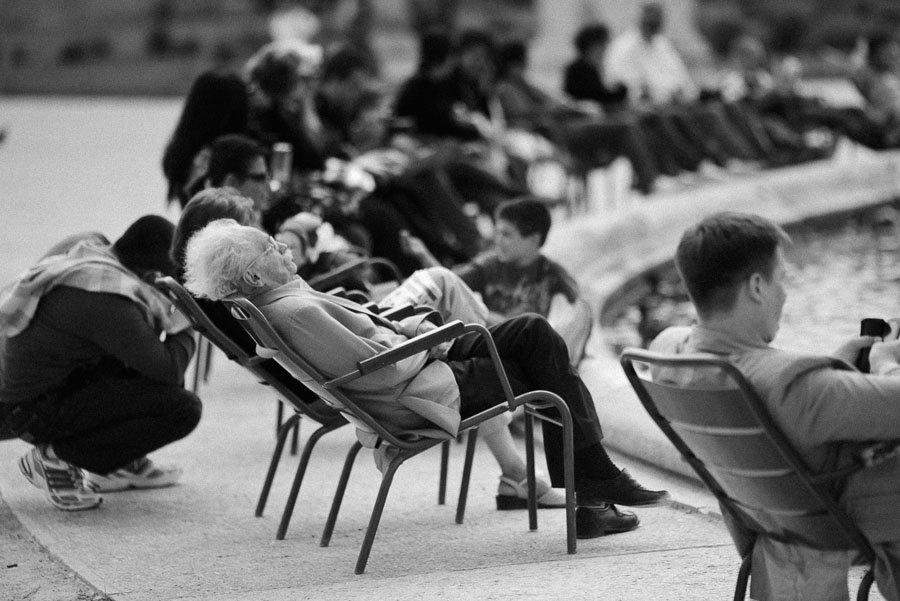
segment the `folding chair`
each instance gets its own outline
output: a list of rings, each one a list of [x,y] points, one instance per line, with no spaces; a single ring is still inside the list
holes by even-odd
[[[820,550],[857,550],[871,567],[875,560],[871,544],[838,503],[833,492],[835,484],[863,465],[828,473],[814,473],[771,417],[764,403],[738,369],[722,358],[708,354],[667,355],[629,348],[622,352],[621,363],[631,384],[648,413],[719,501],[722,507],[753,535],[767,537],[787,544],[800,544]],[[752,545],[748,545],[738,573],[734,601],[744,600],[751,567]],[[857,600],[866,600],[874,577],[869,568],[858,590]],[[689,386],[669,382],[693,382]]]
[[[288,434],[293,430],[296,438],[301,416],[306,416],[319,423],[320,427],[311,434],[304,447],[294,478],[289,497],[283,512],[277,535],[279,539],[283,538],[313,449],[322,436],[347,424],[346,420],[329,406],[311,405],[298,396],[285,382],[291,380],[287,378],[281,379],[273,375],[274,370],[283,370],[277,363],[250,354],[215,325],[185,288],[171,277],[160,277],[155,283],[189,319],[195,330],[217,347],[229,358],[248,370],[264,385],[270,386],[294,409],[294,414],[281,424],[280,404],[276,443],[255,511],[257,518],[262,516]]]
[[[529,488],[529,525],[531,530],[537,529],[532,416],[553,421],[563,427],[566,489],[567,547],[568,553],[576,552],[575,522],[573,429],[571,414],[561,397],[547,391],[534,391],[514,396],[490,333],[484,326],[453,321],[398,346],[358,362],[356,370],[332,379],[327,379],[281,338],[258,308],[245,298],[225,301],[257,343],[257,351],[260,356],[273,357],[289,371],[345,415],[356,427],[376,435],[379,440],[378,446],[389,445],[398,450],[384,470],[381,483],[358,558],[354,573],[359,574],[364,572],[394,474],[403,462],[442,442],[439,438],[424,438],[408,440],[389,431],[341,391],[342,386],[356,379],[448,340],[473,332],[484,337],[504,393],[504,402],[462,421],[459,430],[468,432],[470,436],[460,493],[457,520],[462,520],[478,424],[486,420],[521,406],[527,407],[526,432],[527,439],[526,458]],[[362,446],[358,442],[347,456],[319,546],[328,546],[356,454]],[[558,419],[549,418],[537,410],[553,406],[558,412]]]

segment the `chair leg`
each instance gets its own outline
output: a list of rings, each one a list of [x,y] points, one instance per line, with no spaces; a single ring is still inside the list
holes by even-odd
[[[255,517],[262,517],[266,503],[283,450],[288,433],[291,429],[300,419],[300,414],[295,413],[288,421],[279,428],[276,441],[276,445],[272,455],[263,487],[259,497],[255,513]]]
[[[207,348],[204,365],[203,376],[203,380],[204,384],[208,383],[212,367],[212,361],[214,353],[214,348],[211,342],[210,342],[204,338]]]
[[[292,486],[276,535],[276,540],[283,540],[285,536],[294,508],[299,491],[309,460],[312,450],[319,439],[328,432],[334,429],[333,427],[322,426],[315,430],[305,444],[295,475]]]
[[[577,550],[576,521],[575,516],[576,510],[575,495],[574,436],[572,419],[567,407],[563,406],[559,409],[563,419],[564,459],[564,478],[566,486],[566,509],[567,531],[567,554],[575,554]]]
[[[276,420],[276,437],[280,433],[282,424],[283,418],[284,403],[279,399],[275,399],[277,400]]]
[[[528,490],[527,509],[528,507],[529,528],[532,532],[538,529],[537,517],[537,507],[535,485],[536,477],[535,470],[533,418],[527,410],[523,412],[525,429],[526,465],[526,470]]]
[[[752,564],[752,552],[749,552],[743,559],[739,570],[735,588],[734,601],[743,601],[746,597],[746,591]]]
[[[292,432],[290,452],[291,456],[296,456],[298,452],[299,440],[300,425],[302,420],[298,420],[295,424]]]
[[[859,586],[857,594],[857,601],[867,601],[869,597],[869,593],[874,580],[874,567],[872,567],[865,574]]]
[[[446,495],[446,488],[448,469],[450,445],[449,439],[441,444],[441,457],[440,476],[438,496],[438,505],[445,505]]]
[[[356,575],[364,573],[380,520],[389,490],[396,471],[406,458],[402,454],[392,460],[386,470],[383,476],[382,481],[359,554],[355,570]]]
[[[473,428],[467,432],[468,439],[465,459],[456,515],[456,523],[461,524],[463,523],[469,485],[474,456],[478,435],[478,428]]]
[[[199,337],[196,347],[197,349],[194,364],[193,382],[191,390],[194,394],[198,394],[202,372],[202,367],[204,363],[203,355],[206,349],[203,343],[203,338]]]
[[[354,461],[362,446],[357,440],[351,447],[346,457],[338,485],[320,541],[320,547],[327,547],[330,543],[331,538]]]

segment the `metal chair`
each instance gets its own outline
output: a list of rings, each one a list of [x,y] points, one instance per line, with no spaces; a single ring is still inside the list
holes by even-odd
[[[703,354],[667,355],[629,348],[622,352],[621,363],[631,384],[648,413],[730,515],[753,536],[764,536],[789,544],[800,544],[820,550],[857,550],[871,567],[874,561],[874,552],[868,540],[837,502],[833,492],[835,484],[865,464],[828,473],[814,473],[771,417],[764,403],[737,368],[721,357]],[[734,600],[744,600],[751,567],[752,545],[746,545],[735,588]],[[869,568],[858,590],[857,600],[866,600],[874,577]]]
[[[357,561],[355,574],[364,572],[394,474],[403,462],[442,442],[439,438],[407,439],[388,430],[340,390],[342,386],[358,378],[444,342],[472,332],[484,336],[504,392],[503,402],[474,416],[462,420],[459,430],[470,435],[456,520],[462,520],[471,468],[477,426],[486,420],[521,406],[529,407],[526,423],[527,440],[526,457],[529,486],[529,525],[532,530],[537,529],[532,416],[547,419],[536,410],[553,406],[558,412],[557,423],[563,426],[567,509],[567,549],[570,554],[576,552],[574,486],[573,431],[571,415],[562,398],[547,391],[532,391],[518,396],[514,395],[489,331],[484,326],[453,321],[396,347],[380,353],[357,363],[357,369],[333,379],[327,379],[302,356],[285,343],[258,308],[244,298],[225,301],[257,343],[258,354],[275,358],[289,371],[345,415],[356,427],[377,435],[380,445],[389,445],[397,450],[384,470],[380,487]],[[362,447],[358,442],[347,456],[320,545],[328,547],[356,454]]]
[[[293,383],[293,379],[287,374],[280,378],[274,372],[284,370],[277,363],[251,354],[246,351],[213,322],[184,287],[171,277],[161,277],[154,282],[188,318],[195,330],[217,347],[228,357],[252,373],[262,385],[271,386],[286,403],[291,406],[294,412],[283,424],[279,410],[276,444],[255,511],[257,518],[262,516],[288,434],[294,429],[295,437],[302,416],[306,416],[320,424],[305,443],[294,478],[289,497],[283,512],[277,535],[279,539],[283,539],[313,449],[321,437],[347,423],[345,419],[328,405],[307,403],[288,383]],[[226,317],[233,320],[225,310]]]
[[[390,260],[378,257],[360,257],[337,267],[329,271],[310,278],[308,282],[311,287],[319,291],[327,291],[335,287],[344,285],[364,271],[378,268],[386,273],[386,281],[402,282],[404,278],[397,266]]]

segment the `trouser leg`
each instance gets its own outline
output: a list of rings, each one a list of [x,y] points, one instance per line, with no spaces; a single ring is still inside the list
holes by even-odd
[[[416,271],[399,286],[380,301],[379,305],[386,308],[400,306],[406,304],[429,306],[438,311],[445,322],[459,320],[465,323],[477,323],[485,325],[489,310],[456,273],[444,267],[431,267]]]
[[[95,381],[76,391],[59,398],[39,400],[34,406],[35,418],[28,431],[35,443],[51,443],[57,456],[61,459],[92,472],[106,474],[119,468],[189,434],[196,427],[201,415],[201,403],[196,395],[180,387],[153,382],[143,378],[109,377]]]
[[[680,170],[694,171],[698,168],[704,157],[700,151],[680,132],[670,116],[654,112],[647,112],[640,115],[640,122],[643,129],[647,134],[656,157],[664,173],[675,176]]]
[[[900,601],[900,543],[882,543],[873,545],[876,553],[875,574],[875,580],[879,590],[884,598],[888,601]]]
[[[508,320],[490,328],[493,337],[515,394],[541,389],[555,393],[564,400],[572,415],[575,450],[583,462],[592,460],[589,453],[578,454],[579,450],[598,447],[603,435],[592,397],[575,370],[570,365],[565,343],[544,318],[532,313]],[[481,337],[471,335],[458,340],[452,347],[448,355],[448,363],[454,372],[461,395],[461,411],[464,418],[503,401],[502,389],[491,364],[486,345]],[[558,427],[550,424],[543,424],[544,444],[548,470],[553,486],[562,486],[563,480],[562,430]],[[588,473],[588,469],[580,470],[576,464],[576,473]]]

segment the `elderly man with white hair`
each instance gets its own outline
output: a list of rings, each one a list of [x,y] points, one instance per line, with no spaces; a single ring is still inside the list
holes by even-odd
[[[283,339],[328,378],[354,370],[358,361],[398,345],[437,326],[421,314],[394,323],[350,301],[315,291],[296,275],[296,267],[287,247],[258,230],[225,219],[209,224],[189,241],[186,256],[186,287],[195,294],[215,300],[245,296],[259,308]],[[572,412],[575,438],[577,533],[583,539],[637,528],[638,516],[618,510],[614,504],[641,506],[656,505],[667,497],[666,491],[648,491],[612,462],[601,443],[602,432],[591,395],[570,364],[564,342],[540,315],[522,315],[489,328],[516,393],[545,388],[563,398]],[[455,436],[460,420],[497,404],[503,395],[485,344],[478,337],[467,336],[403,360],[348,384],[343,391],[389,428],[399,431],[439,428]],[[554,426],[544,426],[544,448],[552,484],[564,485],[561,430]],[[315,341],[316,353],[310,353],[306,342]]]

